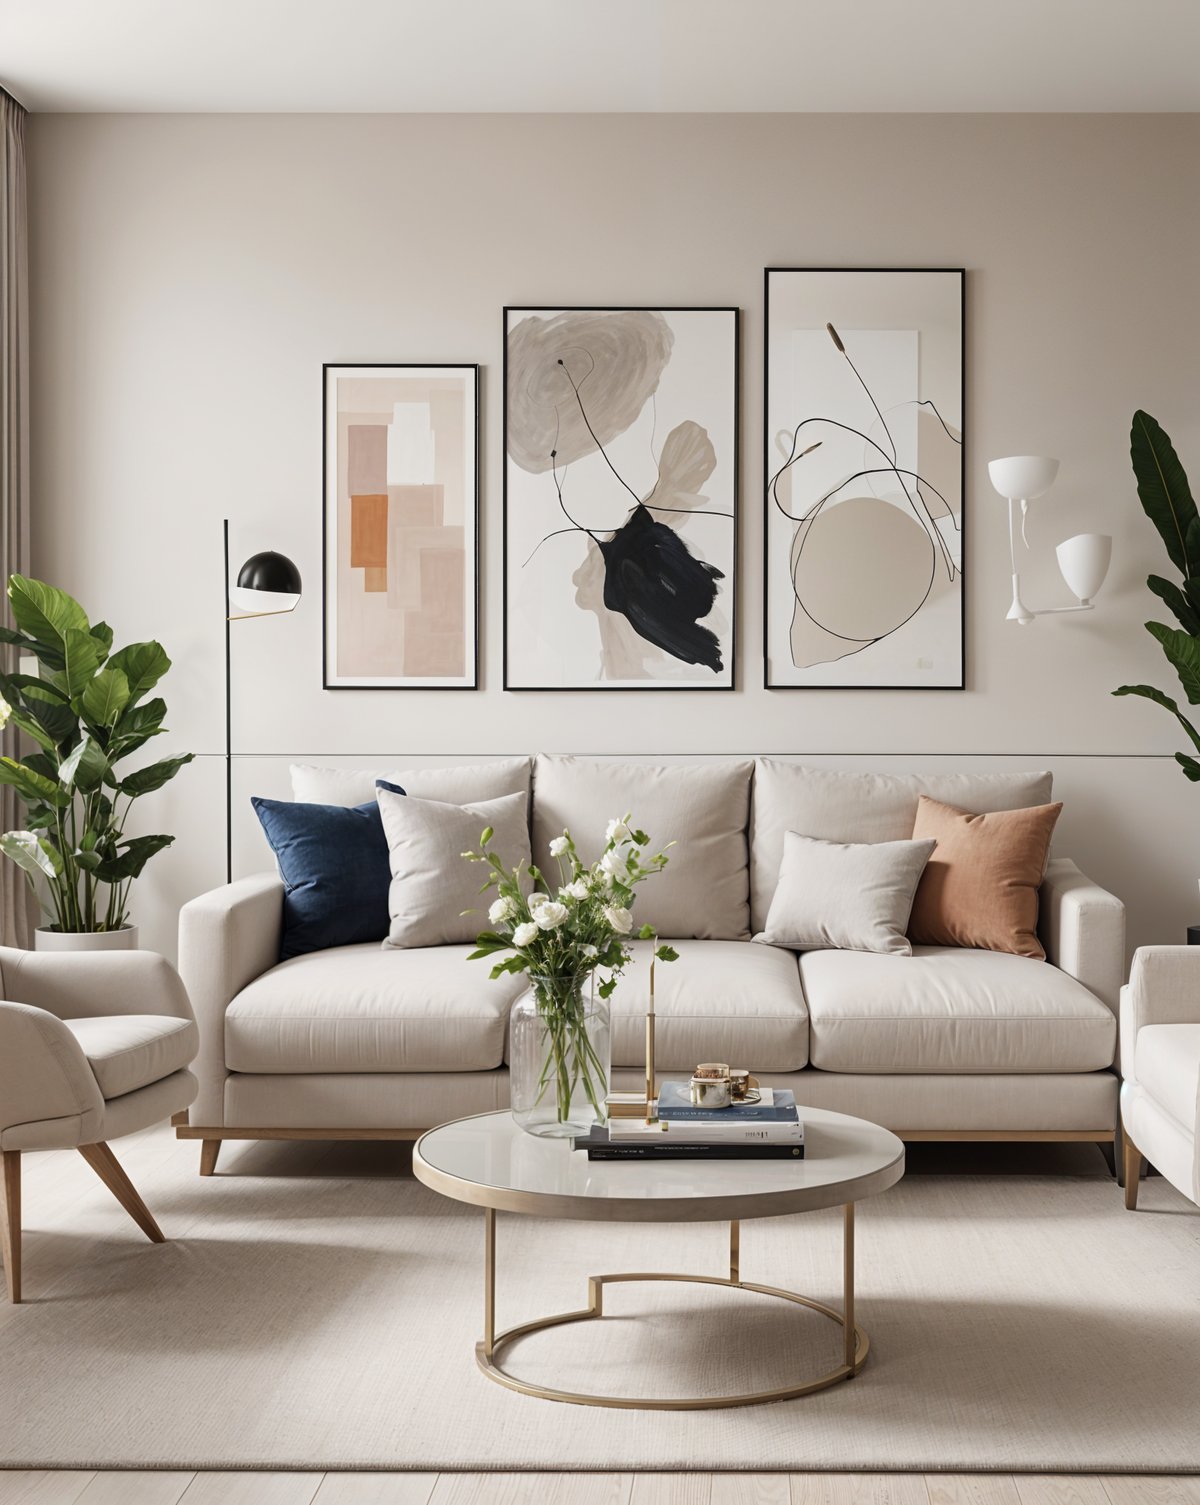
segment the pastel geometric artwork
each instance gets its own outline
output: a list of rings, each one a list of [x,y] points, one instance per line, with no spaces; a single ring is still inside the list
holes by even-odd
[[[505,309],[505,687],[511,689],[729,689],[733,683],[734,572],[737,526],[737,309],[511,309]]]
[[[478,368],[474,366],[386,366],[325,367],[325,685],[330,688],[475,688],[476,681],[477,518],[478,502]]]
[[[766,683],[767,687],[961,688],[963,684],[963,592],[962,273],[957,271],[767,271],[766,509],[765,568]]]

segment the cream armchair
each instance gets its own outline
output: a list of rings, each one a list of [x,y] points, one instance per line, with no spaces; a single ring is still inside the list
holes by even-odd
[[[198,1032],[184,985],[170,964],[152,952],[49,954],[0,948],[0,1195],[0,1239],[10,1300],[21,1300],[21,1157],[23,1152],[75,1147],[151,1240],[161,1243],[163,1235],[107,1143],[186,1110],[197,1094],[197,1081],[187,1068],[198,1051]]]
[[[1184,1195],[1200,1204],[1200,947],[1160,946],[1140,948],[1135,952],[1129,984],[1122,989],[1120,1010],[1121,1110],[1125,1142],[1125,1204],[1131,1210],[1135,1209],[1143,1155]]]

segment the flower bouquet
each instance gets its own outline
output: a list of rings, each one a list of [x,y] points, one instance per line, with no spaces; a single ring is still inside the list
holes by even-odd
[[[550,851],[559,868],[557,885],[532,864],[508,868],[489,847],[494,831],[489,827],[482,833],[479,849],[462,856],[490,867],[480,893],[497,890],[487,915],[492,928],[480,932],[470,960],[495,958],[491,978],[525,972],[531,988],[513,1005],[510,1038],[510,1076],[513,1116],[528,1133],[565,1138],[587,1133],[593,1124],[605,1122],[610,1063],[609,1000],[629,960],[636,886],[668,865],[665,851],[647,857],[649,836],[630,825],[630,815],[608,822],[604,851],[590,867],[583,864],[569,831],[551,840]],[[654,958],[665,963],[677,959],[677,952],[659,941],[652,925],[642,925],[637,938],[655,942]]]

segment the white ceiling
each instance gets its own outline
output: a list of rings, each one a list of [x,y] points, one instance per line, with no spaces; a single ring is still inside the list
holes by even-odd
[[[295,112],[1200,111],[1200,0],[0,0],[0,82],[34,111]]]

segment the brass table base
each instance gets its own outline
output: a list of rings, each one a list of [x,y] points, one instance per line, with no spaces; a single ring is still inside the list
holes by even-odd
[[[488,1378],[514,1391],[548,1400],[599,1407],[646,1410],[695,1410],[739,1407],[798,1398],[821,1391],[860,1373],[869,1352],[869,1337],[854,1321],[854,1203],[844,1205],[843,1311],[839,1311],[814,1299],[783,1289],[740,1279],[740,1224],[730,1223],[730,1272],[727,1277],[654,1272],[622,1273],[589,1277],[587,1307],[536,1320],[496,1333],[495,1325],[496,1225],[494,1208],[485,1208],[485,1336],[476,1346],[477,1365]],[[843,1360],[837,1367],[807,1382],[744,1394],[663,1399],[570,1392],[518,1379],[503,1369],[497,1359],[503,1349],[527,1335],[557,1326],[603,1318],[603,1289],[606,1284],[664,1281],[719,1286],[777,1298],[807,1308],[829,1319],[843,1329]]]

